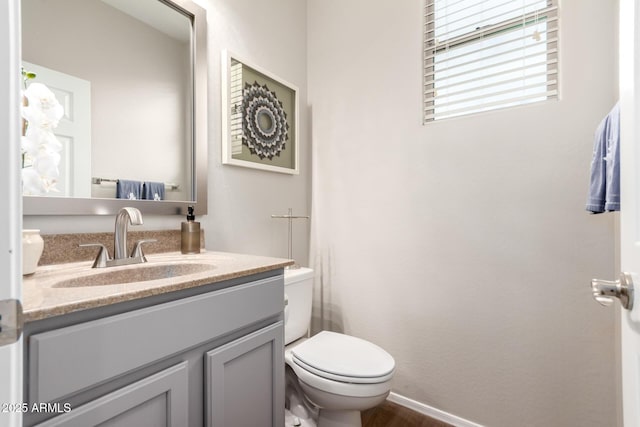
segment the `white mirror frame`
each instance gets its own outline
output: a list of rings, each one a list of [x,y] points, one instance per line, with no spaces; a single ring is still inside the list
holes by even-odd
[[[192,69],[193,103],[192,107],[193,113],[193,143],[188,152],[192,160],[192,184],[191,201],[164,201],[87,198],[63,198],[40,196],[23,196],[23,215],[114,215],[123,207],[129,206],[139,208],[144,214],[169,215],[186,215],[188,206],[194,206],[196,215],[207,214],[207,67],[207,32],[206,11],[191,0],[158,0],[193,19],[193,35],[191,45]]]

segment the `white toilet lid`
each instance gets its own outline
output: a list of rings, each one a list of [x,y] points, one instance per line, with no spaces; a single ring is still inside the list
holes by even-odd
[[[386,381],[392,377],[395,367],[395,362],[392,356],[376,345],[362,339],[342,334],[327,331],[323,331],[291,349],[294,362],[303,368],[323,377],[340,381],[359,383],[372,383]]]

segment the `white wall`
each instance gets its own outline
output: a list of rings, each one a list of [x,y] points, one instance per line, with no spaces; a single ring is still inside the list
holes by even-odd
[[[310,207],[310,152],[306,89],[307,84],[306,53],[306,3],[298,0],[274,0],[257,2],[252,0],[195,0],[207,9],[209,36],[209,187],[209,214],[204,225],[207,230],[207,247],[219,250],[286,257],[287,253],[287,224],[285,220],[270,219],[271,214],[284,214],[290,206],[296,214],[308,214]],[[300,175],[294,176],[221,164],[221,75],[221,51],[225,49],[299,87],[300,122],[299,126],[300,154]],[[309,225],[307,221],[299,220],[294,225],[294,257],[302,264],[307,264]]]
[[[305,1],[198,0],[209,12],[209,215],[202,218],[210,249],[273,255],[286,255],[286,225],[268,217],[289,207],[302,214],[309,208],[310,134],[314,137],[314,222],[318,256],[312,264],[324,263],[323,306],[327,326],[375,341],[393,354],[399,364],[393,391],[460,416],[489,426],[607,426],[616,424],[613,312],[592,302],[588,285],[591,277],[614,278],[612,215],[591,216],[583,211],[593,131],[615,100],[615,2],[563,0],[561,58],[562,100],[421,126],[421,1],[309,0]],[[290,176],[220,165],[220,49],[227,48],[301,87],[301,176]],[[25,227],[42,228],[44,232],[110,231],[114,226],[112,217],[26,217]],[[179,228],[180,217],[145,217],[145,228]],[[305,261],[308,228],[298,223],[294,245],[298,259]],[[306,118],[312,113],[313,131]]]
[[[315,328],[328,327],[368,339],[388,350],[398,362],[393,391],[436,408],[488,426],[611,426],[616,424],[614,310],[600,307],[591,298],[589,284],[591,277],[614,277],[614,215],[588,215],[584,210],[594,129],[616,101],[616,2],[566,0],[562,1],[560,63],[562,100],[421,125],[422,1],[308,0],[308,88],[312,119],[314,223],[312,264],[324,273],[316,291]]]
[[[290,206],[296,214],[308,214],[310,207],[310,161],[309,132],[306,93],[306,3],[294,0],[273,0],[266,2],[223,0],[196,0],[207,12],[208,33],[209,93],[208,106],[209,124],[209,179],[208,183],[209,214],[199,218],[205,231],[207,249],[286,257],[287,253],[287,221],[270,219],[271,214],[285,213]],[[228,49],[240,56],[294,84],[300,88],[300,175],[294,176],[225,165],[221,164],[221,82],[220,59],[222,49]],[[53,217],[25,216],[25,227],[41,229],[45,233],[112,231],[114,218],[110,217]],[[308,258],[309,224],[302,219],[294,225],[294,256],[301,264],[306,264]],[[145,216],[143,229],[178,229],[183,218],[178,216]]]

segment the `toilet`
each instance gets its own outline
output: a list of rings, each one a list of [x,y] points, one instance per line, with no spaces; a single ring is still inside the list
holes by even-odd
[[[390,392],[395,363],[393,357],[376,345],[360,338],[324,330],[310,338],[305,338],[310,324],[312,304],[313,270],[306,268],[285,270],[285,325],[286,401],[285,426],[320,427],[361,427],[361,411],[371,408],[383,402]]]

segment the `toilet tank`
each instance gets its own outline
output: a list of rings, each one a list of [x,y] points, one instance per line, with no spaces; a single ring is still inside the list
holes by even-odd
[[[296,269],[285,269],[284,277],[285,293],[285,345],[290,343],[306,335],[311,319],[313,280],[313,270],[308,268],[298,268]]]

